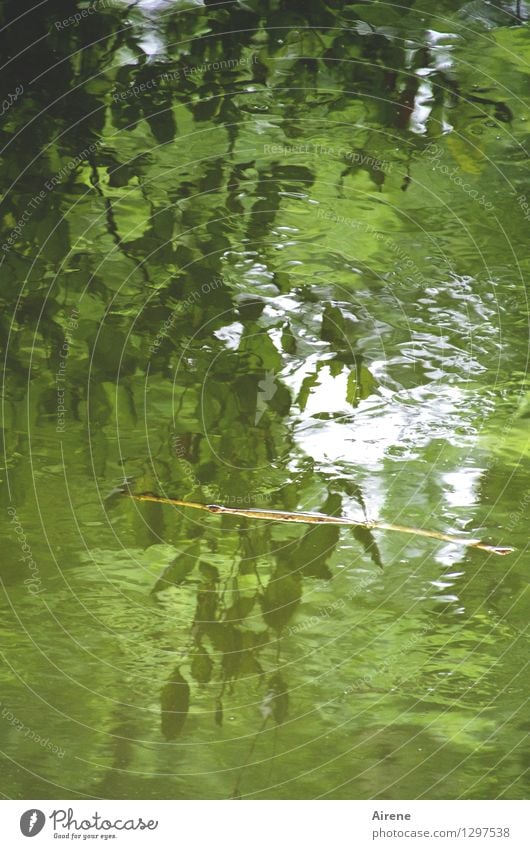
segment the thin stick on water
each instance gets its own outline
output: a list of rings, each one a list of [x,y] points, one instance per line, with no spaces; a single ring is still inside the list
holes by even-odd
[[[211,514],[222,514],[273,521],[290,522],[309,524],[332,524],[344,526],[362,527],[371,530],[384,530],[405,533],[439,540],[503,556],[511,553],[515,550],[511,547],[490,545],[477,540],[463,538],[441,532],[378,521],[361,521],[348,516],[336,517],[314,512],[290,512],[249,508],[241,509],[212,504],[205,504],[160,496],[153,493],[145,493],[135,494],[124,488],[121,493],[138,501],[144,501],[203,510]]]

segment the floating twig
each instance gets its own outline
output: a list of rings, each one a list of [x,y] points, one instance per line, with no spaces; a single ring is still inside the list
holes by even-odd
[[[384,530],[405,533],[439,540],[481,550],[498,555],[508,555],[515,550],[510,547],[494,546],[475,540],[463,538],[441,532],[378,521],[360,521],[351,517],[344,516],[338,517],[330,516],[316,512],[291,512],[253,508],[242,509],[213,504],[205,504],[160,496],[154,493],[145,493],[135,494],[124,488],[122,493],[138,501],[144,501],[203,510],[211,514],[223,514],[263,520],[299,523],[304,524],[333,524],[343,526],[363,527],[369,530]]]

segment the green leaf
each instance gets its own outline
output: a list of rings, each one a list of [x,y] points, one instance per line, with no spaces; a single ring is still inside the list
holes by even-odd
[[[199,571],[203,579],[209,583],[217,583],[220,578],[218,569],[204,561],[201,561],[199,565]]]
[[[305,532],[298,545],[296,560],[303,563],[304,576],[315,577],[326,580],[331,579],[331,573],[326,565],[328,560],[331,556],[340,536],[340,527],[330,524],[328,525],[316,525],[311,527]],[[336,493],[332,493],[325,502],[321,512],[330,515],[340,515],[342,511],[342,498]]]
[[[362,509],[362,511],[366,517],[366,505],[361,487],[349,479],[345,478],[334,479],[333,486],[344,492],[349,496],[355,499]]]
[[[204,684],[208,683],[211,679],[214,664],[207,652],[200,645],[198,650],[194,655],[191,664],[191,674],[194,680],[199,683]]]
[[[182,677],[179,667],[176,667],[167,683],[162,689],[161,694],[161,727],[162,733],[166,740],[174,740],[180,733],[184,725],[189,710],[190,688],[186,680]]]
[[[301,411],[304,411],[311,392],[311,389],[317,385],[318,377],[318,369],[316,372],[305,377],[302,383],[298,397],[298,403]]]
[[[282,346],[283,350],[287,353],[292,354],[296,354],[296,340],[294,335],[291,329],[290,323],[286,322],[282,332],[282,338],[281,336]]]
[[[200,555],[200,543],[196,541],[193,545],[178,554],[164,570],[153,588],[152,593],[155,594],[172,586],[177,586],[185,581],[188,576],[193,570],[197,562]]]
[[[233,578],[225,593],[227,608],[225,616],[225,621],[234,621],[239,622],[245,619],[249,614],[253,608],[257,597],[257,580],[254,572],[247,575],[241,575]]]
[[[349,375],[347,381],[347,385],[346,398],[347,402],[353,406],[356,406],[359,400],[358,393],[358,388],[357,375],[355,370],[352,370]]]
[[[247,356],[250,368],[254,369],[262,369],[276,373],[281,368],[282,362],[280,354],[266,331],[261,331],[244,334],[241,339],[239,347],[239,354]]]
[[[363,400],[371,395],[379,385],[377,381],[366,366],[362,365],[357,369],[357,381],[359,389],[359,398]]]
[[[241,659],[244,652],[243,639],[241,632],[236,627],[228,626],[223,629],[225,634],[227,649],[223,652],[222,667],[224,680],[233,680],[239,676]]]
[[[263,617],[267,625],[279,631],[287,624],[292,617],[301,599],[302,581],[300,573],[296,571],[292,571],[290,566],[280,563],[272,574],[261,601]]]
[[[367,528],[360,526],[353,527],[353,535],[363,546],[365,550],[370,556],[373,562],[379,567],[383,568],[383,565],[380,553],[376,542],[371,531]]]
[[[217,583],[203,583],[197,595],[197,603],[194,622],[202,626],[215,622],[219,598],[219,593]]]
[[[349,373],[347,384],[347,392],[346,399],[352,406],[356,406],[358,402],[370,396],[378,386],[378,383],[367,368],[363,365],[359,365]]]
[[[345,332],[346,322],[341,310],[337,307],[327,303],[324,308],[321,331],[321,340],[336,343],[341,347],[345,344]]]

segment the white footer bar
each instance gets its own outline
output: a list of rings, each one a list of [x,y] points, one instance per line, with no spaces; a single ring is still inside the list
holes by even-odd
[[[406,849],[439,849],[463,847],[495,847],[499,849],[528,849],[530,845],[530,803],[525,801],[254,801],[198,801],[146,800],[90,801],[36,800],[14,801],[0,801],[1,844],[6,847],[31,846],[35,849],[52,846],[88,845],[125,847],[196,847],[200,849],[332,849],[364,849],[368,847],[402,847]]]

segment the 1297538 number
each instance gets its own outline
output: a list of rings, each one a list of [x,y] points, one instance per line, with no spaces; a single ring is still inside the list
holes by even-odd
[[[472,827],[465,829],[465,836],[471,838],[503,838],[510,837],[510,829],[506,827]]]

